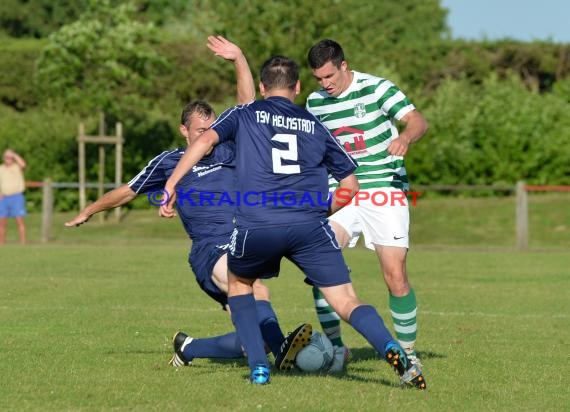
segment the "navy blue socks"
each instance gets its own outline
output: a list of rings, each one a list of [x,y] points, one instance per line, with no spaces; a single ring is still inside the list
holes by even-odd
[[[387,328],[386,328],[382,319],[377,312],[375,308],[369,305],[362,305],[353,310],[349,318],[349,324],[363,336],[375,349],[384,358],[387,343],[393,340],[393,338]]]
[[[232,332],[224,335],[208,338],[196,338],[188,345],[184,348],[184,356],[189,362],[196,358],[208,358],[227,359],[242,358],[244,354],[236,332]],[[277,320],[276,315],[271,305],[268,301],[261,300],[255,302],[256,318],[258,322],[263,340],[267,345],[276,357],[284,338],[284,337]],[[249,298],[238,299],[238,306],[244,302],[249,304]],[[234,312],[232,307],[232,313]]]
[[[278,323],[276,315],[269,301],[261,300],[256,300],[256,307],[259,324],[262,336],[265,343],[270,349],[274,356],[278,355],[280,347],[284,339],[284,336]]]
[[[193,339],[191,343],[186,346],[183,352],[186,360],[190,361],[195,358],[221,358],[225,359],[242,358],[244,355],[239,341],[235,332],[232,332],[227,334],[210,338],[198,339]]]
[[[252,370],[258,365],[264,365],[268,366],[268,361],[265,353],[263,340],[260,328],[259,323],[255,300],[252,294],[228,297],[228,302],[232,315],[232,320],[236,328],[238,338],[242,344],[247,355],[249,365]]]

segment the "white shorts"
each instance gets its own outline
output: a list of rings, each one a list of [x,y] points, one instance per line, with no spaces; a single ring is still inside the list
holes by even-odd
[[[329,221],[333,221],[345,229],[351,238],[348,247],[355,247],[361,233],[363,233],[366,247],[374,250],[374,245],[391,246],[409,248],[409,214],[408,203],[404,192],[395,188],[382,188],[380,189],[368,189],[362,190],[352,199],[351,203],[329,217]]]

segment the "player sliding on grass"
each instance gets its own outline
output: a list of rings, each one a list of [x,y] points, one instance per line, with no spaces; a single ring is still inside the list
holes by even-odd
[[[358,202],[354,202],[329,218],[340,247],[354,247],[360,234],[364,234],[366,247],[376,251],[389,291],[389,304],[396,336],[413,363],[419,363],[415,350],[417,326],[416,319],[417,309],[415,293],[408,281],[406,269],[406,258],[408,247],[409,212],[405,194],[409,188],[403,156],[407,153],[410,144],[419,140],[427,130],[427,122],[403,93],[389,80],[349,70],[341,45],[331,40],[322,40],[314,45],[307,55],[313,75],[322,89],[308,96],[306,108],[321,121],[359,163],[355,173],[359,180],[361,191],[357,196]],[[380,190],[405,201],[378,207],[370,196]],[[399,135],[394,121],[402,121],[406,126]],[[320,293],[315,289],[315,297]]]
[[[216,199],[224,194],[235,192],[235,151],[233,142],[218,146],[207,154],[193,171],[189,172],[180,183],[180,188],[186,191],[194,189],[193,196],[197,206],[190,206],[189,202],[178,209],[184,228],[193,242],[189,262],[203,291],[226,308],[227,304],[227,249],[233,227],[234,206],[218,207],[200,206],[199,196],[202,191],[215,193]],[[82,211],[65,225],[72,227],[86,222],[93,214],[126,204],[140,194],[161,190],[184,152],[183,148],[157,155],[142,171],[127,184],[109,192]],[[269,301],[269,290],[260,282],[256,282],[255,287],[257,321],[262,331],[264,340],[274,355],[277,367],[286,367],[297,352],[290,350],[295,338],[308,342],[311,332],[311,325],[302,325],[285,340]],[[234,332],[224,335],[206,339],[193,339],[184,334],[178,334],[176,338],[181,340],[185,347],[170,361],[175,366],[187,365],[195,358],[243,358],[242,347]],[[235,63],[238,81],[238,102],[249,102],[255,98],[255,87],[246,59],[238,47],[225,39],[217,37],[208,37],[208,45],[213,52]],[[215,112],[206,102],[196,101],[186,106],[182,112],[180,130],[189,145],[199,137],[215,121]]]
[[[320,288],[325,298],[339,315],[365,337],[370,343],[395,369],[403,382],[424,390],[426,386],[419,366],[411,364],[402,348],[392,337],[374,308],[361,302],[354,291],[340,248],[326,219],[328,209],[326,204],[306,204],[297,207],[280,203],[269,202],[256,206],[238,204],[228,259],[228,302],[238,336],[247,354],[253,384],[264,384],[270,381],[270,372],[256,313],[253,286],[256,280],[270,273],[277,277],[282,257],[286,257],[299,266],[313,284]],[[199,161],[216,146],[236,142],[236,165],[238,190],[242,193],[253,191],[269,194],[288,192],[297,201],[307,194],[328,194],[327,177],[329,173],[339,182],[339,189],[333,194],[330,212],[338,211],[342,206],[339,196],[340,189],[354,197],[359,187],[355,174],[356,165],[325,127],[310,114],[292,103],[300,91],[298,65],[286,57],[277,56],[266,61],[261,70],[260,93],[266,99],[230,109],[223,113],[213,126],[191,144],[164,187],[170,196],[168,204],[161,207],[161,214],[170,215],[176,199],[176,186]]]

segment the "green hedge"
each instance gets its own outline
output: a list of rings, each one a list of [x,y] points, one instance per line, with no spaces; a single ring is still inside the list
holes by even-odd
[[[38,99],[35,89],[33,80],[36,60],[39,56],[45,42],[40,40],[28,39],[16,39],[0,37],[0,103],[4,105],[12,107],[18,110],[25,110],[30,107],[37,105]]]
[[[497,75],[491,75],[479,87],[465,80],[445,80],[423,110],[430,123],[430,129],[425,138],[411,148],[407,161],[412,181],[419,184],[441,183],[446,184],[511,184],[521,179],[537,184],[570,184],[570,115],[570,105],[566,97],[555,93],[530,92],[517,75],[510,75],[502,82]]]

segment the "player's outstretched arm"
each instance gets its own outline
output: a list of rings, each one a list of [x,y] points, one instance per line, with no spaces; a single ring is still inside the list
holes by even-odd
[[[397,138],[392,141],[387,150],[391,155],[400,156],[406,155],[410,144],[418,141],[426,132],[428,128],[428,123],[424,116],[418,110],[413,110],[405,115],[401,120],[405,125],[405,127]]]
[[[252,74],[246,58],[241,49],[235,44],[221,36],[209,36],[207,44],[208,48],[216,55],[233,62],[236,70],[237,82],[237,100],[238,104],[245,104],[254,100],[256,95],[256,90]]]
[[[217,132],[213,129],[209,129],[189,145],[165,185],[165,197],[170,200],[166,204],[161,206],[159,210],[159,215],[163,217],[171,218],[175,216],[174,209],[174,205],[176,198],[175,188],[178,183],[198,162],[203,157],[218,143],[219,139]]]
[[[69,221],[65,223],[65,226],[70,227],[79,226],[89,220],[92,215],[99,212],[109,210],[123,205],[134,199],[138,195],[127,185],[123,185],[105,194],[92,204],[83,209],[79,214]]]
[[[333,194],[331,204],[329,208],[329,215],[333,214],[349,203],[359,190],[359,184],[357,178],[353,173],[339,181],[339,186]]]

